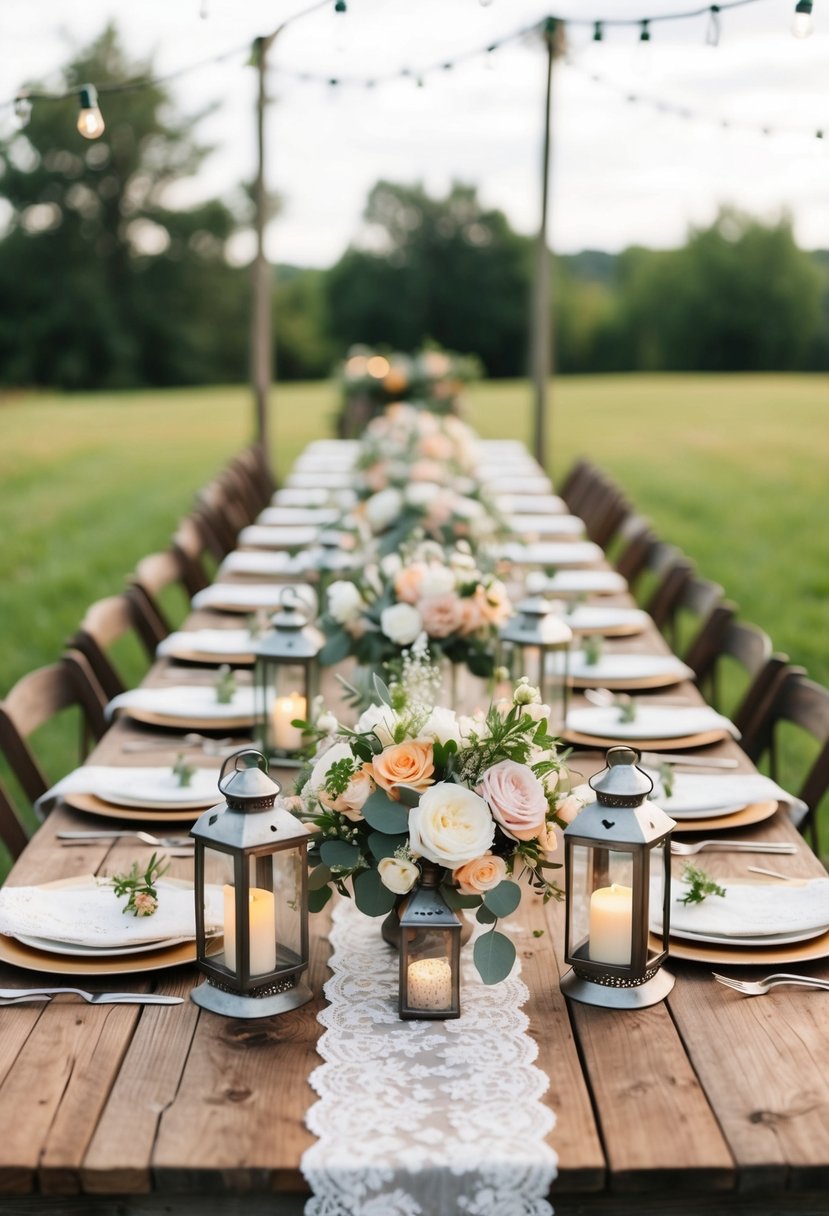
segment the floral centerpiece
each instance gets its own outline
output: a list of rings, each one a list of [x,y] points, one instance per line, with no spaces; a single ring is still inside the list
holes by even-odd
[[[353,731],[341,728],[329,713],[316,720],[317,753],[299,786],[300,815],[319,831],[310,855],[314,866],[308,879],[312,912],[323,908],[334,888],[344,895],[353,894],[358,907],[370,916],[385,916],[417,884],[424,859],[442,868],[441,889],[452,908],[477,908],[477,920],[489,928],[476,940],[473,959],[485,983],[497,983],[509,973],[516,955],[511,940],[497,930],[498,919],[513,913],[522,896],[522,881],[545,901],[562,894],[550,873],[561,867],[551,858],[556,846],[554,831],[581,805],[572,797],[557,740],[547,733],[547,711],[537,690],[520,680],[510,701],[494,703],[488,712],[465,718],[446,708],[430,706],[412,692],[415,681],[392,692],[378,680],[377,689],[382,701],[365,711]]]
[[[359,435],[367,422],[389,404],[404,398],[415,401],[426,410],[442,415],[454,415],[460,410],[460,395],[465,383],[480,377],[483,368],[477,358],[428,348],[412,355],[399,352],[385,353],[360,345],[351,348],[339,371],[343,401],[339,424],[340,434],[344,435]]]
[[[454,416],[438,417],[407,403],[400,402],[393,405],[370,423],[361,439],[356,465],[358,472],[357,489],[367,493],[379,491],[391,484],[404,485],[411,481],[434,481],[457,485],[461,491],[473,488],[472,478],[479,462],[477,441],[474,431]]]
[[[333,664],[351,655],[370,670],[385,668],[388,676],[400,678],[403,653],[421,637],[434,664],[443,658],[454,664],[464,664],[473,675],[490,680],[495,670],[498,631],[513,612],[505,587],[495,576],[481,572],[467,545],[458,545],[447,552],[434,542],[422,541],[411,544],[402,554],[392,553],[327,586],[325,607],[320,622],[327,639],[319,658],[323,664]],[[370,687],[369,700],[375,691]]]

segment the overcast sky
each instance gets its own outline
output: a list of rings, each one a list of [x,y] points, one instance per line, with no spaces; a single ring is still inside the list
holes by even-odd
[[[272,53],[271,92],[275,99],[268,127],[269,185],[283,196],[283,211],[268,234],[271,258],[302,265],[330,265],[359,230],[366,194],[377,179],[420,183],[440,194],[455,180],[476,184],[486,205],[503,208],[517,230],[531,233],[538,223],[544,76],[544,49],[534,37],[416,81],[418,69],[485,46],[554,12],[569,18],[644,17],[694,7],[685,0],[490,0],[348,0],[348,13],[336,16],[331,4],[280,34]],[[590,247],[616,251],[634,242],[663,247],[681,242],[689,226],[709,223],[720,203],[730,202],[767,219],[789,209],[802,246],[829,248],[829,4],[815,3],[815,36],[799,42],[789,33],[795,0],[762,0],[723,14],[720,46],[705,45],[707,18],[653,25],[650,64],[639,62],[636,29],[607,30],[602,43],[593,43],[590,28],[568,26],[568,48],[575,65],[556,64],[551,234],[553,246],[564,253]],[[300,0],[147,0],[134,5],[114,0],[0,0],[0,102],[28,81],[57,84],[56,69],[114,19],[130,56],[154,54],[157,71],[168,72],[247,44],[304,7]],[[241,54],[186,75],[171,85],[178,104],[189,113],[217,99],[222,105],[200,128],[201,137],[216,148],[197,179],[180,190],[181,201],[229,192],[253,173],[255,74]],[[286,72],[368,78],[404,68],[413,75],[371,90],[301,82]],[[632,92],[696,110],[709,121],[689,121],[625,99]],[[720,120],[771,127],[788,133],[769,135],[720,126]],[[828,137],[821,143],[812,134],[823,127]],[[597,72],[611,84],[594,83]]]

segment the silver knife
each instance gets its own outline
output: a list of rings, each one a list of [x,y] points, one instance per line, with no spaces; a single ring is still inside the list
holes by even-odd
[[[0,989],[0,1005],[22,1004],[32,1001],[50,1001],[55,995],[76,995],[90,1004],[109,1004],[174,1005],[182,1003],[184,998],[175,996],[150,993],[131,993],[127,992],[93,993],[76,988],[60,987],[62,988],[8,989]]]

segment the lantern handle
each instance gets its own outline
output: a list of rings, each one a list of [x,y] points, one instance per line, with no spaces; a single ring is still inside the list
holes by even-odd
[[[280,593],[279,598],[280,606],[288,611],[296,612],[299,615],[308,623],[311,619],[312,614],[309,610],[307,604],[299,594],[296,587],[292,584],[288,584],[283,587]]]
[[[223,761],[218,782],[218,787],[221,793],[225,794],[223,783],[226,778],[226,771],[230,763],[234,762],[233,772],[240,772],[243,768],[254,767],[249,764],[240,764],[244,757],[256,757],[256,766],[268,776],[269,770],[268,762],[264,754],[253,748],[246,748],[231,754]]]

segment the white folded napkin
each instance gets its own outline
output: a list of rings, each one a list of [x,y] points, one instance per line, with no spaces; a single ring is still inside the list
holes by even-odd
[[[285,586],[277,584],[248,584],[214,583],[193,596],[192,605],[194,609],[214,609],[233,612],[251,612],[261,609],[276,610],[284,604]],[[291,584],[292,588],[314,616],[317,611],[317,596],[313,589],[306,584]]]
[[[353,474],[350,470],[337,471],[292,472],[286,480],[286,486],[293,488],[322,488],[329,489],[348,488],[353,480]]]
[[[269,549],[297,549],[313,545],[319,534],[320,528],[316,526],[298,527],[300,526],[282,527],[264,526],[260,524],[253,524],[242,529],[239,534],[238,541],[240,545]]]
[[[674,772],[671,798],[665,797],[659,772],[655,769],[642,766],[654,782],[654,789],[649,798],[673,817],[696,812],[714,811],[722,807],[741,806],[762,802],[777,801],[796,809],[804,807],[803,803],[768,777],[758,773],[696,773]]]
[[[127,897],[117,899],[111,886],[90,875],[75,887],[4,887],[0,892],[0,933],[9,936],[24,935],[91,947],[126,947],[149,942],[195,937],[195,910],[193,889],[167,883],[162,877],[158,884],[159,899],[157,911],[150,917],[136,917],[123,911]],[[223,924],[223,889],[218,886],[209,886],[206,892],[206,927],[209,934],[221,931]]]
[[[569,509],[564,500],[556,495],[548,494],[536,495],[509,494],[496,496],[496,507],[505,514],[535,514],[539,515],[562,514],[569,514]]]
[[[513,514],[508,517],[508,526],[518,536],[539,537],[545,536],[580,537],[584,534],[585,526],[580,517],[568,514],[541,515],[537,514]]]
[[[725,897],[710,895],[700,904],[684,904],[680,901],[688,889],[688,883],[672,881],[670,915],[671,928],[684,932],[727,937],[761,937],[821,929],[829,925],[829,878],[817,878],[800,882],[753,883],[736,879],[722,879],[719,884],[727,891]],[[661,929],[661,907],[652,921],[652,928]]]
[[[527,594],[532,595],[538,594],[554,596],[559,595],[621,594],[628,590],[627,580],[623,576],[612,570],[573,569],[557,571],[551,578],[540,571],[530,571],[527,575],[525,582]]]
[[[106,707],[105,714],[109,721],[118,710],[141,710],[181,720],[183,727],[190,720],[214,719],[218,722],[237,720],[241,723],[249,723],[255,718],[254,689],[249,686],[238,687],[230,703],[219,703],[215,689],[207,686],[183,685],[168,687],[144,687],[127,691],[113,698]]]
[[[117,803],[120,796],[131,802],[145,799],[148,807],[154,802],[208,805],[222,800],[217,787],[218,771],[214,768],[196,768],[187,786],[181,786],[169,767],[111,766],[82,765],[65,776],[36,800],[35,807],[39,812],[47,811],[57,799],[67,794],[84,793]]]
[[[234,550],[224,558],[219,569],[219,576],[234,574],[250,576],[305,576],[309,567],[306,552],[293,555],[286,551],[270,551],[262,549],[258,550]]]
[[[535,494],[552,494],[552,484],[546,476],[534,474],[525,474],[516,475],[505,472],[490,475],[481,479],[492,494],[530,493]]]
[[[640,632],[646,628],[650,622],[650,617],[643,609],[596,605],[585,605],[579,604],[570,611],[565,610],[563,617],[574,632],[595,632],[600,633],[604,630],[623,628]]]
[[[667,654],[615,653],[601,654],[595,663],[588,663],[586,651],[578,648],[569,654],[569,675],[580,680],[589,680],[599,687],[607,681],[631,681],[661,677],[673,677],[677,681],[694,679],[694,672],[676,656]],[[550,654],[548,661],[555,660],[559,667],[558,656]]]
[[[616,707],[589,707],[570,709],[567,715],[567,730],[586,735],[624,740],[679,738],[713,730],[721,730],[739,739],[739,731],[729,719],[707,706],[682,706],[648,705],[639,701],[633,722],[620,722],[620,709]]]
[[[503,545],[499,552],[499,556],[518,565],[532,565],[568,568],[595,564],[603,560],[604,555],[601,547],[592,542],[575,540],[558,542],[540,542],[525,544],[510,542]]]
[[[309,487],[290,487],[276,490],[271,500],[273,506],[295,506],[318,507],[335,506],[339,508],[346,509],[354,505],[357,500],[356,492],[349,488],[324,489]]]
[[[181,655],[183,653],[208,656],[213,655],[228,655],[249,656],[253,651],[257,640],[253,637],[248,629],[205,629],[190,631],[176,631],[170,634],[157,645],[156,653],[160,657]]]
[[[256,524],[272,527],[325,527],[336,523],[340,517],[340,512],[335,508],[292,506],[272,506],[264,509],[256,519]]]

